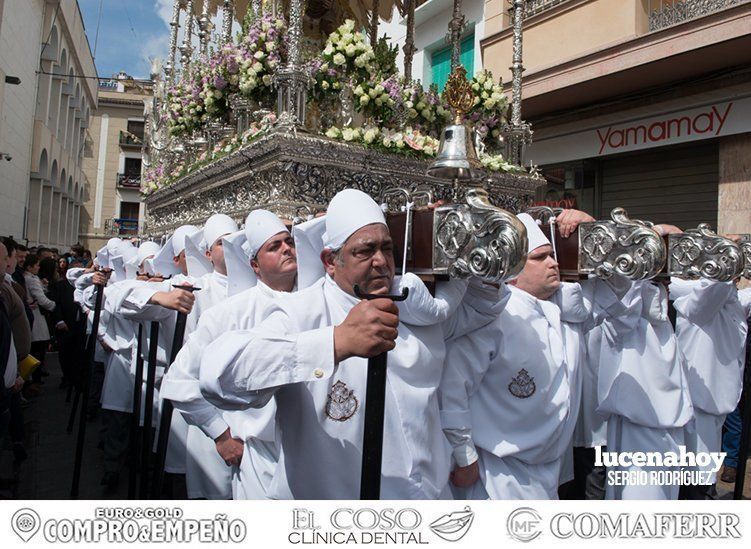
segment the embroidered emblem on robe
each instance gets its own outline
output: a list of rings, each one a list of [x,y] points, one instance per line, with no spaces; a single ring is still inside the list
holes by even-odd
[[[534,394],[536,390],[536,386],[534,382],[534,378],[528,375],[528,373],[525,369],[521,369],[508,385],[508,389],[513,396],[522,399],[528,398]]]
[[[345,421],[351,418],[358,408],[359,404],[358,400],[354,395],[354,391],[348,388],[344,382],[338,380],[331,388],[328,395],[325,411],[327,416],[331,419],[337,421]]]

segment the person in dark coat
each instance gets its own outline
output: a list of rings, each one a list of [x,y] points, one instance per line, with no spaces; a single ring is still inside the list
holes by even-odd
[[[78,305],[74,300],[74,289],[66,279],[58,279],[49,284],[48,291],[49,298],[56,303],[56,307],[52,314],[52,322],[55,332],[59,348],[59,359],[63,375],[59,388],[64,388],[75,382],[77,372],[84,358],[86,318]]]

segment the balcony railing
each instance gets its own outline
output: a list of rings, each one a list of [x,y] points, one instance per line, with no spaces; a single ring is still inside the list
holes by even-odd
[[[527,0],[523,17],[527,18],[531,17],[565,2],[569,0]]]
[[[143,147],[143,135],[139,136],[127,131],[121,130],[119,136],[119,142],[120,146],[131,147],[136,147],[140,148]]]
[[[749,2],[751,0],[649,0],[649,32],[669,27],[687,21],[705,16],[740,4]]]
[[[138,219],[118,218],[105,219],[105,234],[110,235],[133,235],[138,234]]]
[[[141,178],[140,174],[125,174],[117,173],[117,187],[134,188],[139,189],[140,187]]]

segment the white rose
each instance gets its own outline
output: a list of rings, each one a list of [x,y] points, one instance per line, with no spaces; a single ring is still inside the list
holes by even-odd
[[[276,44],[272,42],[270,42],[266,44],[266,48],[267,52],[271,52],[275,50],[276,48]]]
[[[267,74],[262,77],[263,84],[266,86],[271,86],[272,82],[272,76]]]
[[[354,133],[352,129],[353,128],[344,128],[342,131],[342,138],[346,141],[352,141],[354,137]]]
[[[331,44],[328,44],[323,51],[323,53],[325,56],[329,56],[333,55],[334,51],[334,50]]]
[[[492,109],[495,105],[496,103],[494,100],[490,99],[489,99],[485,101],[484,100],[483,107],[488,110]]]
[[[260,51],[256,51],[254,55],[254,58],[258,60],[262,60],[265,56],[266,55],[264,52]]]
[[[324,90],[328,90],[330,86],[329,82],[327,81],[322,81],[321,86],[322,89]]]
[[[488,90],[492,90],[493,88],[493,83],[491,80],[487,80],[484,84],[484,89]]]
[[[357,68],[363,68],[366,64],[366,60],[362,57],[364,56],[359,56],[355,58],[354,63]]]
[[[361,95],[360,98],[359,103],[360,101],[360,105],[364,106],[367,105],[370,99],[368,95]]]
[[[339,65],[340,66],[345,64],[346,60],[346,59],[343,54],[339,53],[338,53],[333,57],[333,61],[335,65]]]
[[[334,127],[330,127],[326,132],[325,135],[330,138],[335,139],[337,139],[341,137],[341,132],[338,128]]]
[[[253,65],[253,70],[257,73],[262,71],[263,70],[263,66],[260,62],[256,61]]]
[[[368,92],[369,97],[373,99],[375,99],[375,98],[378,94],[375,88],[371,88]]]
[[[374,128],[371,128],[366,131],[363,138],[365,142],[369,144],[373,142],[377,136],[378,132],[378,130]]]
[[[349,57],[353,57],[356,52],[356,47],[352,44],[348,44],[345,48],[345,54]]]

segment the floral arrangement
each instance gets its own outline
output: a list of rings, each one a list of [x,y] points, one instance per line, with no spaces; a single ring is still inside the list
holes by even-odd
[[[199,128],[203,125],[205,112],[205,108],[201,94],[201,88],[194,82],[180,82],[168,90],[167,95],[167,121],[170,135],[177,136],[189,133]]]
[[[472,90],[475,95],[473,107],[467,115],[467,120],[473,124],[477,132],[484,137],[486,144],[490,149],[494,149],[500,135],[501,125],[506,113],[508,102],[500,82],[494,82],[492,74],[489,70],[482,70],[473,76],[470,82]]]
[[[266,14],[254,20],[247,28],[245,35],[241,37],[239,47],[240,54],[239,63],[239,90],[244,96],[262,103],[269,98],[273,82],[273,72],[285,61],[286,55],[285,40],[287,29],[286,22],[282,19]]]
[[[397,51],[383,36],[374,48],[352,20],[348,20],[328,36],[321,54],[305,63],[312,80],[309,98],[318,102],[319,112],[330,113],[320,118],[324,127],[333,123],[327,116],[339,111],[342,90],[350,89],[355,110],[366,120],[362,127],[333,125],[324,132],[330,138],[421,158],[435,156],[439,146],[438,137],[442,128],[451,117],[451,111],[435,85],[425,89],[419,81],[407,81],[398,74],[395,61]],[[286,60],[287,25],[283,19],[265,14],[259,17],[247,18],[235,41],[194,62],[184,79],[168,90],[166,120],[172,136],[189,135],[200,130],[213,119],[226,119],[232,96],[238,94],[252,101],[255,107],[274,108],[273,74]],[[498,154],[499,138],[508,103],[500,82],[496,82],[489,71],[483,70],[472,76],[470,83],[475,103],[465,118],[480,135],[485,150],[479,152],[483,166],[490,171],[518,171]],[[148,194],[203,165],[229,153],[268,131],[272,126],[274,117],[270,116],[253,125],[242,135],[218,144],[212,150],[203,152],[190,167],[180,163],[167,171],[159,165],[144,174],[142,193]]]
[[[346,126],[342,128],[334,126],[325,131],[325,135],[332,139],[348,142],[359,143],[370,148],[374,148],[390,152],[396,152],[418,158],[435,156],[440,142],[433,137],[423,134],[419,130],[407,127],[400,131],[375,126],[355,127]]]

